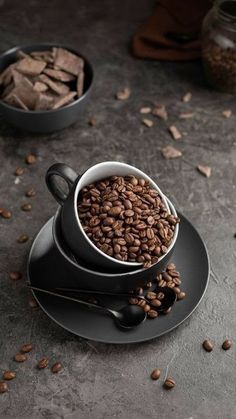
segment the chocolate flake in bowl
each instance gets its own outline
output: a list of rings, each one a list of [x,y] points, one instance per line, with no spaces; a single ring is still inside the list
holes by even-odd
[[[9,65],[0,75],[0,99],[11,106],[25,110],[48,110],[60,108],[72,102],[83,95],[84,87],[84,60],[80,57],[62,48],[52,48],[51,50],[45,51],[34,51],[28,54],[18,50],[17,57],[17,61]]]

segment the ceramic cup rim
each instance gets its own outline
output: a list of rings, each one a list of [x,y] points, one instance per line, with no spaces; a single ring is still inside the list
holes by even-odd
[[[144,172],[134,166],[125,163],[114,161],[107,161],[96,164],[92,166],[84,172],[77,183],[74,193],[74,211],[77,223],[82,234],[85,239],[93,249],[103,257],[107,259],[115,264],[129,267],[129,268],[142,266],[142,263],[132,262],[120,261],[108,255],[103,252],[97,247],[95,245],[90,239],[87,235],[82,226],[79,216],[78,212],[77,207],[78,196],[81,188],[86,185],[81,185],[86,177],[87,177],[93,172],[98,169],[103,168],[103,169],[110,166],[118,167],[123,168],[129,168],[136,171],[136,172],[139,177],[143,177],[148,180],[152,187],[157,190],[169,213],[171,213],[168,202],[164,194],[156,183]],[[171,245],[170,245],[166,254],[171,250]],[[160,257],[161,261],[165,254]],[[115,169],[114,174],[115,176]]]
[[[139,266],[138,269],[126,272],[112,273],[105,272],[95,271],[91,269],[86,266],[80,265],[79,262],[76,262],[71,258],[67,255],[61,246],[57,236],[56,229],[56,221],[61,211],[61,207],[59,207],[54,217],[53,224],[53,235],[57,248],[60,252],[64,258],[66,258],[68,262],[72,264],[75,268],[79,266],[80,267],[87,272],[91,273],[92,274],[96,273],[96,275],[108,277],[112,277],[116,276],[123,277],[127,278],[127,275],[132,275],[136,273],[140,273],[144,271],[145,268]],[[163,255],[162,260],[163,258],[164,259],[174,246],[176,242],[178,236],[179,230],[179,224],[177,224],[175,230],[174,236],[170,246],[167,253]],[[170,200],[169,198],[165,198],[169,201],[168,202],[171,209],[171,214],[177,216],[177,214],[175,208],[173,204]],[[156,266],[160,261],[161,259],[159,259],[160,260],[156,262]],[[152,268],[155,264],[149,268],[146,269],[148,269]]]

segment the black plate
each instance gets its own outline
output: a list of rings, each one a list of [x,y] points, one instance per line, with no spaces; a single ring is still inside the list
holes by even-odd
[[[43,310],[50,318],[62,327],[71,332],[81,337],[88,339],[105,343],[113,343],[120,344],[141,342],[156,338],[172,330],[178,326],[192,314],[200,302],[206,290],[209,276],[209,260],[207,250],[201,238],[196,230],[193,226],[184,216],[180,215],[181,219],[179,235],[177,241],[171,261],[175,263],[182,276],[183,281],[181,287],[186,293],[186,298],[176,303],[173,308],[170,314],[161,316],[156,319],[146,321],[138,327],[128,331],[117,328],[112,318],[102,313],[96,312],[87,308],[83,307],[77,303],[65,301],[58,298],[46,295],[39,292],[34,292],[35,297]],[[41,230],[35,240],[30,253],[28,265],[28,275],[30,283],[34,286],[42,287],[42,278],[48,278],[48,286],[50,286],[50,280],[52,269],[50,266],[50,256],[47,264],[41,264],[43,254],[53,248],[52,227],[52,219],[50,219]],[[99,297],[99,301],[104,304],[113,308],[119,308],[126,304],[126,300],[114,297],[104,298]],[[56,275],[60,275],[54,263],[53,269]],[[34,275],[30,274],[33,270]]]

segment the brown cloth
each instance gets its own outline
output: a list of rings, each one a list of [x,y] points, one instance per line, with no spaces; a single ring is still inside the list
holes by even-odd
[[[133,53],[136,57],[160,60],[177,60],[182,61],[196,59],[200,57],[200,41],[199,37],[203,18],[212,6],[212,2],[205,0],[161,0],[158,3],[153,14],[143,25],[134,36],[132,45],[133,49]]]

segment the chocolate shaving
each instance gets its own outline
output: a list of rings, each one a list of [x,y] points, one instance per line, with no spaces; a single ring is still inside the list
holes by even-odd
[[[29,75],[36,76],[40,74],[44,69],[46,67],[46,63],[42,61],[38,61],[29,57],[25,58],[24,58],[18,62],[17,61],[16,69],[24,74]]]
[[[232,116],[232,112],[229,108],[228,110],[224,110],[222,113],[222,115],[226,118],[230,118]]]
[[[169,127],[170,134],[171,134],[174,140],[177,140],[182,138],[182,135],[176,126],[173,125]]]
[[[127,100],[129,98],[131,94],[131,90],[127,87],[122,90],[117,92],[116,97],[116,99],[120,100],[124,101],[122,100]]]
[[[57,109],[70,103],[75,96],[76,94],[76,92],[71,92],[66,95],[57,99],[54,104],[52,108],[53,109]]]
[[[77,91],[78,97],[81,97],[83,93],[84,77],[84,73],[85,72],[81,71],[78,76],[77,81]]]
[[[155,116],[159,117],[160,119],[167,120],[168,118],[168,114],[164,105],[160,105],[156,106],[152,111],[152,114]]]
[[[208,178],[211,176],[211,167],[208,166],[198,165],[197,168],[198,171],[203,175]]]
[[[69,82],[73,80],[74,80],[75,77],[72,75],[61,70],[57,70],[48,68],[45,68],[43,72],[47,75],[53,78],[62,82]]]
[[[149,128],[153,126],[153,121],[149,119],[144,119],[146,118],[142,119],[143,124]]]

